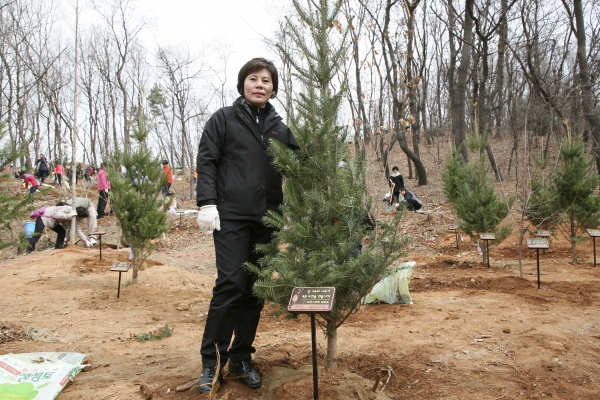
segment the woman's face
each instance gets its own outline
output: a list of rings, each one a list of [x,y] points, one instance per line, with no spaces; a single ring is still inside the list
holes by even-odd
[[[252,72],[247,76],[244,82],[244,99],[251,105],[261,108],[265,107],[271,96],[273,90],[273,86],[271,74],[265,67],[263,69]]]

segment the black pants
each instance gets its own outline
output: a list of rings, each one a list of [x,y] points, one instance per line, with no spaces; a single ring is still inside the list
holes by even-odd
[[[103,190],[99,190],[99,198],[97,208],[97,216],[100,217],[104,217],[105,215],[105,208],[108,202],[108,194]]]
[[[167,183],[162,189],[162,195],[166,197],[167,196],[168,196],[171,185],[171,183]]]
[[[41,217],[38,217],[36,220],[35,230],[31,238],[28,239],[29,245],[28,252],[33,251],[40,237],[43,232],[45,227]],[[58,223],[51,229],[57,233],[57,237],[55,245],[55,249],[60,249],[64,248],[64,244],[66,236],[66,230]]]
[[[47,170],[40,170],[39,173],[40,182],[43,183],[44,183],[45,179],[49,174],[49,171]]]
[[[267,243],[271,241],[274,230],[266,227],[257,221],[221,221],[221,231],[214,231],[214,240],[218,275],[208,313],[200,352],[202,356],[203,367],[216,367],[216,354],[215,343],[218,343],[222,368],[229,359],[240,361],[249,358],[256,350],[252,345],[255,338],[261,311],[264,305],[263,301],[252,294],[252,287],[255,281],[255,277],[249,274],[242,264],[248,261],[255,264],[260,256],[255,250],[256,244]],[[228,351],[233,333],[235,336],[233,343]]]

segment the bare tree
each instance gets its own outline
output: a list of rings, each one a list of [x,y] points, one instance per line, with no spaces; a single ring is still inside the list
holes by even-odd
[[[131,120],[129,94],[125,74],[125,69],[137,40],[137,36],[145,26],[144,22],[136,19],[132,0],[112,0],[107,4],[102,4],[106,7],[101,7],[96,3],[96,8],[103,20],[106,26],[106,38],[111,42],[116,53],[115,64],[113,74],[110,78],[116,80],[116,83],[121,93],[122,109],[122,135],[125,151],[130,150],[130,126]],[[112,59],[113,54],[107,53],[107,58]],[[108,51],[108,45],[104,48]]]
[[[597,101],[594,97],[593,87],[588,60],[588,53],[587,42],[583,12],[582,0],[572,0],[573,8],[571,9],[568,0],[561,0],[569,17],[570,28],[575,35],[577,40],[577,61],[579,69],[579,78],[581,89],[581,100],[583,111],[591,130],[592,146],[598,172],[600,175],[600,117],[596,108]]]
[[[162,85],[163,90],[168,93],[173,101],[173,114],[177,122],[177,127],[179,132],[178,139],[180,149],[178,163],[181,168],[190,167],[193,163],[193,155],[195,150],[192,146],[192,142],[189,133],[190,129],[189,125],[191,120],[199,116],[195,111],[193,107],[194,97],[193,88],[201,73],[201,67],[194,65],[199,61],[180,49],[175,49],[159,48],[158,53],[159,67],[164,77]]]

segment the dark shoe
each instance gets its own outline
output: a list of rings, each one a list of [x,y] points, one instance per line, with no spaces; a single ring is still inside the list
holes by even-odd
[[[198,385],[199,391],[202,393],[210,392],[212,389],[213,380],[214,380],[216,372],[216,367],[206,367],[202,369],[202,374],[199,380]],[[220,383],[223,381],[220,373],[217,381]]]
[[[239,381],[250,388],[254,389],[260,387],[262,383],[261,377],[256,370],[253,363],[251,358],[245,359],[247,360],[237,361],[229,360],[229,373],[235,376],[239,376]]]
[[[100,219],[105,217],[105,215],[99,215],[98,214],[97,219]]]

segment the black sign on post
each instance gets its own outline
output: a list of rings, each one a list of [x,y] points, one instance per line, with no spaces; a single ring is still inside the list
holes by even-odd
[[[489,245],[489,241],[491,240],[495,240],[495,234],[493,233],[480,233],[479,235],[481,240],[484,240],[486,243],[487,263],[488,268],[490,268],[490,260]]]
[[[292,290],[292,294],[288,306],[288,312],[298,314],[311,314],[311,320],[312,349],[313,371],[313,378],[314,400],[318,400],[318,377],[317,358],[315,314],[326,314],[331,313],[335,300],[335,287],[296,287]]]
[[[596,237],[600,237],[600,230],[594,229],[587,229],[587,233],[593,238],[593,242],[594,260],[594,267],[596,267]]]
[[[528,238],[527,241],[527,245],[529,249],[536,249],[537,257],[537,271],[538,285],[538,289],[540,289],[540,274],[539,253],[539,249],[547,249],[549,248],[549,244],[547,239],[545,238]]]
[[[123,272],[127,272],[130,267],[131,263],[129,262],[114,262],[110,270],[113,271],[119,271],[118,288],[117,298],[119,298],[120,294],[121,277],[121,273]]]
[[[459,240],[458,227],[456,224],[452,224],[451,226],[450,224],[449,230],[454,231],[456,238],[456,248],[459,249]]]

